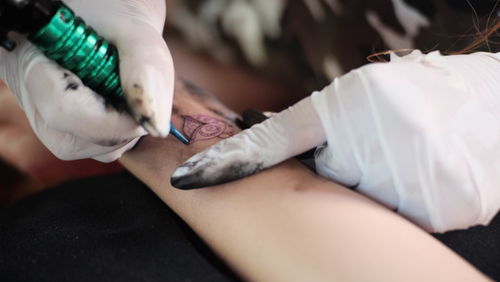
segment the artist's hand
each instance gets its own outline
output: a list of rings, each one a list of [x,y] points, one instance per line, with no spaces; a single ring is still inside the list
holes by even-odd
[[[231,138],[225,140],[191,158],[174,172],[171,182],[174,186],[187,189],[227,182],[252,174],[327,141],[316,152],[315,159],[318,173],[368,195],[401,213],[427,230],[437,232],[487,223],[498,213],[500,194],[497,189],[500,145],[498,104],[499,74],[498,55],[482,53],[458,56],[442,56],[437,52],[426,55],[415,53],[391,63],[370,65],[352,72],[336,80],[328,87],[264,122]]]
[[[59,158],[66,160],[93,158],[102,161],[113,161],[119,157],[136,143],[139,137],[147,133],[128,115],[117,112],[112,108],[105,106],[103,98],[84,86],[79,79],[42,55],[33,45],[23,39],[19,39],[17,48],[11,53],[0,51],[0,77],[16,95],[35,133],[46,147]],[[151,122],[143,124],[157,136],[167,136],[169,129],[174,79],[174,72],[171,56],[162,35],[166,11],[165,0],[66,0],[65,3],[110,42],[116,45],[119,50],[121,81],[133,114]]]
[[[0,159],[38,182],[49,185],[76,178],[116,172],[122,170],[121,166],[117,162],[106,164],[100,163],[94,160],[61,161],[49,152],[38,139],[33,132],[25,116],[19,106],[13,94],[8,92],[5,86],[0,84]]]

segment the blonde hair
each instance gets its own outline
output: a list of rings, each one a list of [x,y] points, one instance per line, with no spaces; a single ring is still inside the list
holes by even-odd
[[[500,20],[496,20],[498,21],[489,28],[477,34],[476,39],[465,48],[457,52],[453,52],[450,54],[461,54],[468,53],[485,44],[488,45],[492,44],[496,45],[500,44],[500,42],[498,41],[492,40],[491,37],[498,32],[499,32],[500,26]]]
[[[489,28],[474,35],[475,40],[472,41],[468,46],[461,50],[458,51],[446,52],[443,53],[450,55],[464,54],[472,52],[483,45],[487,45],[491,52],[491,45],[500,45],[500,41],[497,39],[492,40],[493,35],[500,32],[500,20],[497,20],[495,24],[491,25]],[[415,49],[398,49],[394,50],[390,50],[379,52],[370,55],[366,58],[370,63],[379,62],[386,62],[388,61],[386,57],[391,54],[404,55],[410,53]]]

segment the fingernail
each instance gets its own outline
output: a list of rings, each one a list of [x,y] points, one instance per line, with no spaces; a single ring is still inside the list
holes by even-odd
[[[157,106],[158,101],[155,100],[154,92],[158,90],[156,87],[151,87],[152,83],[142,82],[138,82],[130,85],[127,89],[126,94],[127,92],[126,98],[129,108],[140,125],[151,135],[155,137],[166,137],[169,133],[169,128],[168,119],[164,124],[159,118],[159,110]],[[154,73],[149,75],[153,77]],[[149,87],[145,87],[145,85],[149,85]]]

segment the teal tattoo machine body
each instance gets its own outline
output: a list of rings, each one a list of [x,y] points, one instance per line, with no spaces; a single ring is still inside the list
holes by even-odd
[[[61,1],[45,0],[0,0],[0,45],[9,51],[16,47],[16,43],[8,37],[8,31],[15,31],[27,35],[29,40],[42,51],[49,58],[55,61],[62,67],[71,71],[80,78],[85,85],[104,97],[107,103],[117,108],[128,110],[121,85],[119,71],[119,58],[117,48],[109,43],[90,27]],[[170,133],[186,145],[190,143],[171,123]],[[140,119],[136,121],[141,124],[146,121]]]

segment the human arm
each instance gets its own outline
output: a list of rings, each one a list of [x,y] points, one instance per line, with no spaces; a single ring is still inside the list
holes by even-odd
[[[317,171],[322,175],[359,191],[395,210],[428,231],[437,232],[466,228],[479,224],[487,225],[500,209],[500,193],[497,187],[500,163],[497,153],[500,149],[498,134],[498,104],[491,101],[497,101],[500,88],[499,55],[489,53],[455,56],[441,56],[437,51],[426,55],[416,52],[387,64],[374,64],[363,67],[335,80],[332,84],[272,118],[189,159],[186,164],[197,163],[193,166],[182,166],[172,175],[177,188],[202,187],[237,179],[227,172],[235,163],[241,166],[241,177],[255,172],[255,164],[259,164],[259,170],[269,167],[315,146],[322,145],[315,155]]]
[[[144,138],[135,149],[124,155],[120,162],[146,184],[168,205],[177,213],[227,262],[245,279],[260,281],[378,281],[441,281],[445,280],[480,281],[486,278],[456,255],[427,234],[398,215],[354,192],[317,176],[294,161],[290,161],[264,172],[238,181],[208,189],[185,191],[175,189],[170,184],[170,176],[176,166],[194,153],[216,142],[219,138],[195,142],[187,147],[170,137],[164,140]],[[178,128],[183,128],[183,121],[180,115],[204,115],[225,120],[208,109],[207,104],[198,102],[187,93],[185,88],[177,83],[173,121]],[[210,108],[216,108],[216,104],[210,102]]]

